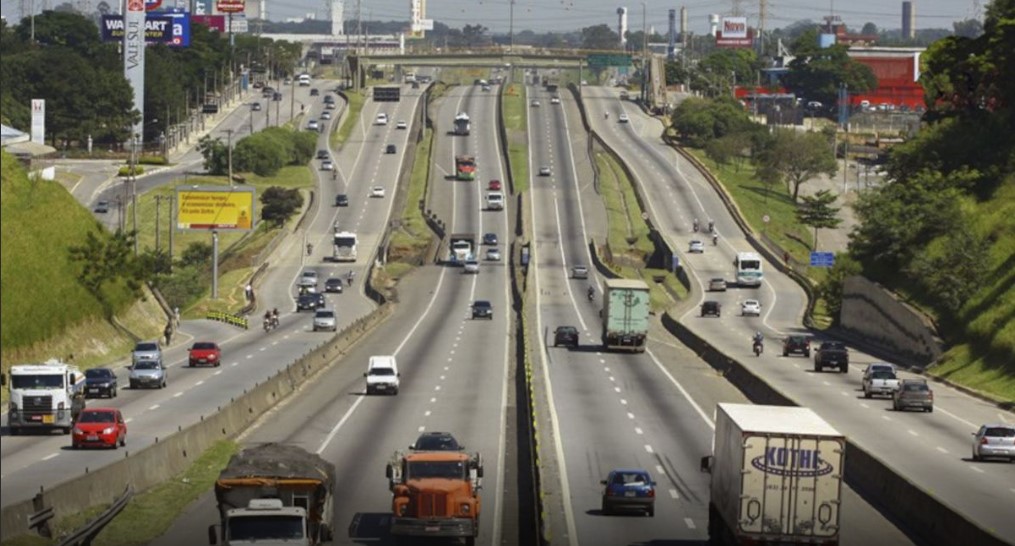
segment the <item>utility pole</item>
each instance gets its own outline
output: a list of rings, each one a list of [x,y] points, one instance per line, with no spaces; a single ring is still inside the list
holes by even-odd
[[[168,254],[169,272],[172,273],[173,261],[173,250],[174,252],[173,243],[174,238],[173,236],[175,229],[174,230],[175,214],[175,194],[170,194],[169,199],[169,215],[168,222],[169,226],[168,235]]]
[[[160,248],[160,209],[161,201],[164,197],[156,194],[155,199],[156,203],[155,224],[155,250],[156,256],[159,252]]]
[[[514,10],[515,0],[510,0],[510,12],[509,35],[509,52],[514,50],[513,49],[514,44],[513,39],[513,26]]]
[[[234,131],[233,129],[226,129],[225,131],[227,134],[227,153],[228,175],[229,185],[232,186],[233,184],[233,174],[232,151],[232,135]]]
[[[137,230],[137,208],[136,171],[137,160],[136,156],[137,150],[137,144],[140,139],[140,135],[134,134],[131,143],[131,148],[129,172],[129,176],[131,188],[132,224],[132,228],[134,236],[134,250],[135,256],[139,255],[139,244]]]
[[[646,2],[640,2],[643,9],[643,42],[642,55],[643,59],[642,76],[642,104],[648,107],[649,89],[649,61],[647,53],[647,6]]]

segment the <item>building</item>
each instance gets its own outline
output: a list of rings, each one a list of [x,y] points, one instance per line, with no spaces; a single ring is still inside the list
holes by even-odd
[[[915,24],[915,9],[912,1],[902,1],[902,35],[904,39],[909,39],[911,40],[915,38],[916,25]]]
[[[850,104],[858,105],[865,100],[872,106],[885,105],[917,109],[925,106],[923,88],[919,82],[920,74],[920,56],[926,48],[866,47],[851,47],[848,52],[849,57],[871,68],[878,81],[877,88],[867,93],[850,95]]]

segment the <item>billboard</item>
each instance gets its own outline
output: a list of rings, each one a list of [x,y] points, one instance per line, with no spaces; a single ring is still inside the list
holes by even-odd
[[[716,45],[719,47],[748,47],[752,45],[753,41],[752,33],[748,26],[746,17],[724,17],[721,22],[721,27],[716,35]]]
[[[189,186],[177,186],[176,191],[177,230],[250,230],[254,228],[256,193],[253,187],[236,187],[214,186],[201,187]]]
[[[196,14],[191,17],[192,23],[204,25],[211,30],[223,33],[226,31],[226,27],[225,16],[221,15],[198,15]]]
[[[31,118],[31,142],[39,144],[45,144],[45,99],[32,99],[31,102],[32,113]]]
[[[190,22],[187,12],[150,12],[145,19],[145,42],[150,45],[159,43],[175,47],[187,47],[190,43]],[[116,15],[103,15],[101,22],[101,35],[103,41],[110,42],[123,40],[125,33],[125,28],[123,17]]]
[[[242,13],[245,9],[245,0],[217,0],[216,5],[218,13]]]
[[[143,134],[144,107],[145,41],[145,0],[127,0],[123,17],[124,29],[122,46],[125,78],[129,83],[133,91],[133,102],[134,108],[140,115],[130,131],[140,139]]]
[[[373,88],[373,100],[376,102],[400,102],[400,87],[383,87],[377,86]]]

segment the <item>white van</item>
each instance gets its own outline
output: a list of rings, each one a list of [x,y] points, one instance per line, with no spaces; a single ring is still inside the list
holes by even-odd
[[[303,74],[298,77],[298,82],[299,86],[310,86],[311,84],[311,78],[309,74]]]
[[[499,191],[491,191],[486,194],[486,202],[488,210],[502,210],[504,207],[504,194]]]
[[[368,370],[364,375],[366,379],[366,394],[383,393],[398,394],[400,382],[399,377],[400,377],[395,356],[391,355],[373,356],[369,357]]]
[[[382,112],[383,113],[378,113],[375,120],[375,125],[387,125],[388,121],[388,117],[387,114]]]

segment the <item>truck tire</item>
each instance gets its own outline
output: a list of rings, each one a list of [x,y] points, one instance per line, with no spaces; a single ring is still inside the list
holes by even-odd
[[[870,399],[872,394],[865,389],[864,390],[864,397],[868,399]]]
[[[840,365],[839,369],[841,373],[848,373],[848,363],[843,363],[845,364]]]
[[[21,431],[21,429],[17,427],[9,427],[9,431],[11,436],[15,436],[20,435]]]
[[[68,435],[71,433],[72,427],[63,427],[62,430],[62,434],[64,435]]]

